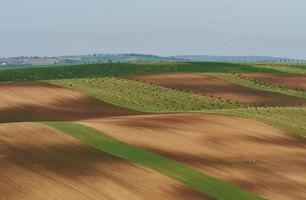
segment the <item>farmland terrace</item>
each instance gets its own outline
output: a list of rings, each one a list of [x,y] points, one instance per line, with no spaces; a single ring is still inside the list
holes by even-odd
[[[250,64],[238,63],[188,62],[172,63],[156,63],[118,64],[104,64],[52,67],[41,67],[6,69],[0,70],[0,194],[4,199],[117,199],[222,199],[226,200],[251,199],[306,199],[305,164],[306,138],[306,98],[304,84],[306,67],[300,65],[257,63]]]

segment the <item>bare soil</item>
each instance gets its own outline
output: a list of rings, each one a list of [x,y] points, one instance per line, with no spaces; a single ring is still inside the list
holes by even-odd
[[[253,105],[274,106],[306,106],[306,100],[299,98],[271,92],[253,89],[228,82],[224,80],[207,75],[203,74],[192,74],[167,74],[147,75],[135,76],[130,78],[134,80],[144,81],[150,83],[166,87],[178,90],[182,90],[206,95],[243,104]]]
[[[0,122],[36,121],[57,120],[72,120],[87,119],[106,116],[118,116],[135,114],[135,112],[109,104],[78,91],[55,86],[46,83],[38,82],[26,82],[22,83],[0,83]]]
[[[81,123],[93,127],[106,133],[118,139],[176,160],[197,168],[208,174],[254,192],[268,199],[283,200],[299,200],[306,199],[306,140],[265,124],[249,119],[219,115],[201,114],[169,114],[167,115],[155,115],[103,118],[105,119],[90,121],[82,121]]]

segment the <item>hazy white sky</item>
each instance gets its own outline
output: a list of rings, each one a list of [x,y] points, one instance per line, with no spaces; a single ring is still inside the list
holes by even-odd
[[[302,58],[306,59],[306,0],[9,0],[8,0],[0,0],[0,57],[28,55],[52,55],[75,54],[104,53],[145,53],[163,55],[194,54],[225,55],[264,55]]]

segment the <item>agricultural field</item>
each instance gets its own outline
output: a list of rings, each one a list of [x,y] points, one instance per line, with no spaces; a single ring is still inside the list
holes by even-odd
[[[107,199],[114,200],[137,199],[154,199],[255,200],[259,199],[288,200],[306,199],[306,153],[306,83],[305,66],[301,64],[289,65],[262,63],[245,64],[241,63],[187,62],[174,63],[160,62],[162,63],[105,64],[53,67],[1,69],[0,77],[0,199]]]

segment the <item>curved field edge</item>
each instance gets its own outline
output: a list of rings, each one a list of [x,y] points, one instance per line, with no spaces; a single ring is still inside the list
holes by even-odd
[[[195,169],[186,166],[180,163],[161,156],[130,145],[124,142],[115,139],[95,129],[82,125],[70,122],[45,122],[43,123],[61,131],[99,150],[113,155],[142,165],[157,171],[189,186],[198,191],[220,200],[233,200],[242,199],[255,200],[264,199],[252,193],[230,184],[209,176]]]
[[[297,97],[306,99],[306,91],[291,89],[277,86],[264,82],[250,78],[244,76],[240,74],[228,73],[208,73],[208,75],[218,78],[219,78],[232,83],[241,85],[247,87],[259,90],[262,90],[271,92],[283,94],[285,95]]]
[[[109,78],[101,78],[79,79],[73,79],[51,80],[46,82],[56,85],[79,90],[109,103],[134,110],[146,112],[185,112],[200,111],[216,109],[225,109],[242,107],[242,105],[228,101],[212,97],[172,89],[138,81],[118,78],[111,77]]]
[[[283,73],[277,70],[253,66],[247,64],[229,63],[200,62],[190,62],[170,63],[164,62],[166,63],[156,63],[148,64],[150,63],[132,64],[124,63],[102,64],[81,65],[73,66],[65,66],[43,67],[20,68],[14,69],[2,69],[0,72],[0,82],[21,81],[46,80],[56,79],[73,78],[103,77],[110,76],[135,75],[141,74],[152,73],[188,72],[255,72],[278,73]]]
[[[272,108],[258,108],[236,109],[225,109],[221,110],[207,111],[207,113],[219,114],[235,116],[248,118],[263,122],[282,129],[290,133],[306,138],[306,108],[298,108],[290,107],[280,108],[276,108],[270,107]]]

